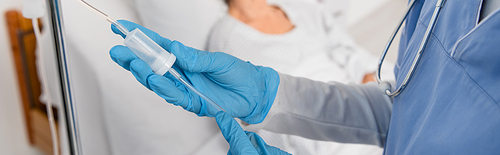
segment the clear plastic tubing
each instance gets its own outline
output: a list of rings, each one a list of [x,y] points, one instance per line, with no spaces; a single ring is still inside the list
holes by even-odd
[[[141,31],[139,29],[135,29],[130,32],[122,25],[115,20],[112,19],[107,15],[83,0],[76,0],[79,2],[90,10],[102,17],[119,29],[122,34],[126,36],[124,43],[130,50],[134,52],[138,57],[144,61],[150,66],[154,73],[163,76],[167,72],[169,72],[178,80],[190,90],[195,93],[206,101],[219,111],[227,112],[223,108],[195,88],[181,77],[181,76],[176,70],[170,67],[174,64],[176,59],[175,55],[172,54],[161,47]]]

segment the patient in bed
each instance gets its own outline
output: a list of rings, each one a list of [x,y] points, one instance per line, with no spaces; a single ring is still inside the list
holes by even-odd
[[[228,6],[228,13],[220,19],[214,27],[209,38],[208,47],[210,51],[219,51],[228,53],[257,65],[268,66],[279,72],[325,82],[332,81],[347,83],[363,83],[374,81],[373,73],[375,72],[377,59],[358,46],[340,24],[317,3],[295,0],[224,0]],[[277,146],[293,154],[336,154],[340,153],[353,154],[381,154],[381,149],[353,144],[348,146],[344,144],[314,141],[295,136],[270,133],[259,129],[258,133],[271,145]]]
[[[226,52],[255,64],[272,67],[279,72],[326,82],[331,81],[361,83],[373,81],[373,74],[376,68],[376,59],[357,45],[338,22],[329,14],[317,3],[295,0],[275,0],[271,1],[261,0],[225,0],[228,6],[228,13],[216,23],[209,38],[208,47],[210,51],[219,51]]]

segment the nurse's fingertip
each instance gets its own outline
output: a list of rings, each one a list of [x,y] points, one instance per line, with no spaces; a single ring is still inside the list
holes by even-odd
[[[148,69],[151,70],[151,69],[147,67],[149,67],[147,63],[146,64],[143,60],[139,59],[135,59],[130,62],[130,66],[131,70],[140,71]]]
[[[130,65],[123,61],[127,58],[125,56],[126,54],[125,50],[128,49],[127,47],[119,45],[118,45],[111,48],[109,53],[111,58],[113,61],[127,70],[130,70],[129,66]]]
[[[122,45],[117,45],[113,47],[112,47],[109,52],[110,56],[113,58],[117,57],[123,47]]]

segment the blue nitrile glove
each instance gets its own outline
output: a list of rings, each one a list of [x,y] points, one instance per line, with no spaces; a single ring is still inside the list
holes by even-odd
[[[184,46],[182,43],[164,38],[152,31],[132,22],[120,20],[120,23],[131,31],[138,28],[166,50],[174,54],[178,58],[173,66],[182,76],[196,88],[217,103],[231,115],[239,118],[248,123],[254,124],[262,122],[270,109],[274,101],[279,83],[279,76],[277,72],[270,68],[266,67],[256,66],[248,62],[243,61],[233,56],[219,52],[214,52],[202,51],[189,47]],[[204,100],[194,93],[189,90],[169,73],[162,76],[154,74],[150,67],[125,46],[117,45],[110,50],[111,58],[118,64],[132,73],[141,84],[153,91],[170,103],[180,106],[187,110],[195,113],[200,116],[215,116],[217,110]],[[112,26],[113,32],[124,36],[115,26]]]
[[[229,150],[228,155],[272,155],[290,155],[290,154],[278,148],[271,146],[267,145],[263,139],[260,136],[253,132],[244,131],[239,124],[235,121],[233,117],[226,113],[222,111],[216,114],[215,118],[220,129],[222,134],[230,146]]]

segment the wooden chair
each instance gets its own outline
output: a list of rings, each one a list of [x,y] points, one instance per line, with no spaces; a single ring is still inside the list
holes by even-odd
[[[30,143],[38,148],[47,154],[53,154],[52,146],[52,142],[45,103],[44,105],[39,99],[41,92],[41,87],[37,72],[35,51],[36,47],[36,42],[31,20],[24,18],[20,12],[15,10],[10,10],[5,13],[10,40],[16,69],[23,110],[27,129],[26,128]],[[57,109],[54,108],[55,121],[57,122]]]

